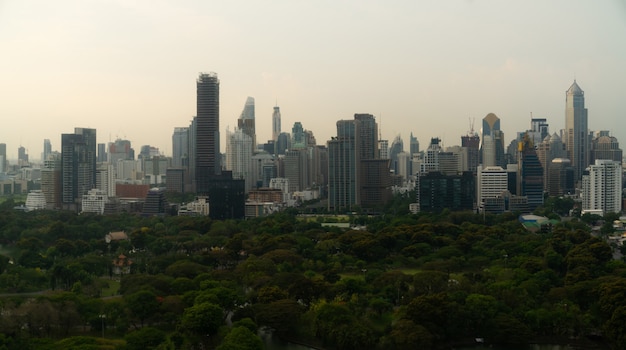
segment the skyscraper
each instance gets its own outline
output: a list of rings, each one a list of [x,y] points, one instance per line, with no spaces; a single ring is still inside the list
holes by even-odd
[[[211,176],[218,175],[221,173],[219,129],[219,80],[216,73],[201,73],[197,80],[197,111],[195,143],[195,168],[196,192],[206,194],[209,190]]]
[[[544,176],[543,168],[533,145],[532,136],[526,133],[523,138],[518,144],[518,161],[517,194],[520,196],[526,196],[528,199],[528,206],[531,211],[543,204]]]
[[[332,211],[341,210],[350,210],[352,206],[360,204],[359,194],[357,169],[359,169],[359,162],[357,149],[358,139],[357,123],[353,120],[339,120],[337,123],[337,136],[328,142],[329,164],[329,187],[328,209]]]
[[[42,163],[46,161],[47,160],[49,155],[52,153],[51,144],[50,140],[48,139],[44,139],[43,149],[42,156]]]
[[[600,215],[604,215],[608,213],[620,213],[622,209],[621,207],[622,201],[622,167],[621,162],[609,160],[596,160],[594,164],[589,166],[584,173],[582,177],[582,214],[587,212]]]
[[[179,168],[179,167],[188,166],[189,146],[189,127],[175,127],[172,137],[172,167]]]
[[[481,161],[482,167],[495,166],[506,167],[504,145],[504,138],[503,133],[500,128],[500,119],[494,113],[490,113],[483,119],[482,130]]]
[[[0,143],[0,172],[6,172],[7,170],[8,163],[7,158],[6,148],[6,144],[2,143]]]
[[[280,136],[281,130],[281,115],[280,110],[278,106],[275,106],[273,111],[272,118],[272,140],[277,141],[279,134]]]
[[[248,135],[252,141],[252,151],[256,148],[255,120],[255,101],[253,97],[247,97],[243,110],[238,120],[238,128],[242,130],[244,134]]]
[[[575,179],[580,180],[584,171],[589,164],[589,151],[590,147],[589,142],[587,109],[584,104],[584,92],[575,81],[566,92],[565,129],[564,138],[564,142],[575,173]]]
[[[61,159],[61,201],[67,209],[77,209],[74,205],[89,190],[95,188],[96,184],[96,130],[92,129],[76,128],[74,134],[62,134]]]

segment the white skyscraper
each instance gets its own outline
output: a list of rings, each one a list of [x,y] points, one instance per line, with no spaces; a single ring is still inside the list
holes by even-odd
[[[621,212],[622,184],[622,167],[620,162],[609,160],[596,160],[594,164],[588,167],[582,177],[582,213],[588,212],[603,215],[607,213],[617,213]]]
[[[253,184],[252,167],[253,143],[252,138],[241,129],[238,129],[233,132],[227,131],[226,158],[226,169],[232,171],[232,175],[234,179],[245,179],[245,187],[247,192],[251,189]]]
[[[275,105],[272,117],[272,140],[277,141],[279,134],[280,136],[281,130],[281,116],[280,109],[277,105],[276,107]]]
[[[496,198],[502,196],[503,192],[507,191],[508,178],[507,171],[500,167],[494,166],[482,167],[480,164],[477,168],[477,205],[483,209],[484,202],[486,198]]]

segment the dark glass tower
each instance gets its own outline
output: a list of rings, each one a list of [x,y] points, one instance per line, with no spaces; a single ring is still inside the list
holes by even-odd
[[[531,211],[543,204],[543,194],[544,182],[543,169],[529,135],[526,133],[518,145],[518,153],[519,157],[518,164],[518,185],[517,194],[521,196],[527,196],[528,200],[528,206]]]
[[[202,194],[208,193],[211,177],[221,173],[219,130],[219,80],[216,73],[201,73],[197,80],[197,110],[195,148],[195,170],[196,192]]]

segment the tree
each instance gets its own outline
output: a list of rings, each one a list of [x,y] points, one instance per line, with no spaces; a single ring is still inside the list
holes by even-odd
[[[126,305],[131,312],[132,316],[133,316],[139,319],[141,327],[145,326],[144,325],[144,321],[156,315],[159,309],[159,302],[157,299],[157,295],[150,291],[140,291],[124,297]]]
[[[220,345],[215,350],[229,350],[233,349],[240,350],[260,350],[265,349],[262,340],[254,333],[249,329],[245,327],[242,326],[238,327],[234,327],[226,336]]]
[[[220,326],[224,324],[223,311],[218,305],[206,302],[189,307],[184,311],[181,322],[181,327],[185,330],[195,335],[206,336],[210,337],[216,334]]]
[[[165,341],[165,332],[155,328],[151,327],[143,327],[142,329],[136,330],[125,335],[124,339],[126,340],[126,348],[124,349],[133,350],[154,349],[160,344]]]

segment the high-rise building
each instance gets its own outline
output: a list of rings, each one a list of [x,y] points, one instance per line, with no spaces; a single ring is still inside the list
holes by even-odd
[[[89,186],[88,190],[95,187],[96,179],[97,148],[96,129],[88,128],[75,128],[74,134],[81,135],[85,144],[85,161],[88,167],[88,171],[90,176],[89,182]]]
[[[291,141],[291,149],[299,149],[306,148],[306,147],[308,143],[306,138],[306,134],[301,122],[295,122],[293,128],[292,126]]]
[[[433,211],[438,212],[444,209],[455,210],[472,210],[474,205],[476,186],[474,177],[471,172],[464,172],[460,175],[446,175],[437,171],[433,171],[421,176],[419,182],[419,199],[420,211]]]
[[[357,148],[358,146],[358,138],[357,123],[353,120],[341,120],[336,123],[337,127],[337,136],[328,142],[329,162],[329,182],[328,209],[332,211],[341,210],[348,210],[360,203],[357,172],[359,161]]]
[[[565,128],[564,137],[564,142],[568,153],[568,157],[571,161],[575,171],[575,175],[577,180],[581,179],[583,172],[589,164],[589,155],[590,143],[589,139],[587,109],[585,107],[584,92],[575,81],[566,92]]]
[[[243,110],[238,120],[238,128],[243,131],[243,133],[247,135],[251,138],[252,142],[252,149],[256,148],[256,143],[255,120],[255,101],[253,97],[247,97]]]
[[[0,143],[0,173],[6,172],[7,170],[8,165],[6,149],[6,144],[2,143]]]
[[[209,190],[211,177],[221,174],[219,124],[219,80],[216,73],[201,73],[197,80],[197,107],[196,124],[195,147],[195,178],[196,192],[202,194],[207,194]]]
[[[399,153],[404,151],[403,142],[400,135],[397,135],[394,139],[389,149],[390,169],[395,173],[399,172],[398,171],[397,161],[398,162],[397,156]]]
[[[494,113],[490,113],[483,119],[482,130],[481,161],[482,167],[496,166],[505,167],[506,163],[504,141],[504,135],[500,128],[500,119]]]
[[[274,153],[276,156],[280,155],[284,155],[287,149],[291,149],[291,137],[289,133],[281,132],[278,136],[277,140],[275,144],[275,149]]]
[[[466,171],[470,171],[476,175],[476,169],[480,162],[480,157],[479,153],[480,145],[480,138],[477,133],[468,133],[470,134],[461,137],[461,144],[463,151],[466,155],[467,163],[467,167]]]
[[[245,185],[246,193],[254,186],[252,172],[253,139],[249,134],[245,133],[243,129],[240,128],[232,132],[227,131],[226,140],[226,169],[232,171],[233,177],[236,179],[243,179],[246,181]]]
[[[410,137],[410,151],[409,151],[411,155],[418,154],[420,150],[420,145],[418,140],[416,136],[415,138],[411,132]]]
[[[96,184],[96,129],[75,128],[75,134],[62,134],[61,161],[61,201],[66,208],[71,209],[77,209],[76,204],[88,190],[95,188]]]
[[[442,141],[437,137],[431,139],[431,141],[424,155],[424,159],[421,165],[420,174],[425,174],[431,172],[439,172],[439,157],[442,150],[440,143]]]
[[[49,139],[44,139],[43,147],[42,158],[41,159],[42,163],[48,159],[48,157],[52,152],[51,143]]]
[[[622,192],[623,188],[622,179],[622,167],[621,162],[610,160],[596,160],[594,164],[589,166],[583,174],[582,179],[582,214],[587,212],[595,214],[604,215],[608,213],[620,213],[622,209]]]
[[[591,155],[590,160],[592,163],[599,159],[605,159],[617,161],[622,163],[623,153],[619,147],[619,143],[617,139],[609,135],[609,131],[599,131],[596,135],[591,142]]]
[[[544,140],[549,134],[549,125],[546,118],[531,118],[531,129],[527,132],[532,142],[536,146]]]
[[[516,192],[518,196],[527,196],[528,207],[531,211],[543,204],[544,178],[543,168],[538,158],[530,135],[526,134],[523,139],[518,145],[518,161],[517,190]]]
[[[43,162],[43,166],[41,170],[41,189],[46,199],[46,209],[61,209],[61,192],[62,188],[61,183],[61,168],[60,155],[53,153]]]
[[[116,139],[115,142],[109,143],[108,152],[108,162],[112,164],[116,164],[118,160],[134,160],[134,150],[131,146],[131,142],[128,140]]]
[[[188,166],[189,146],[189,127],[175,127],[172,137],[172,148],[173,152],[172,157],[172,167],[179,168]]]
[[[106,150],[107,146],[105,143],[98,143],[97,146],[97,162],[100,163],[107,162],[108,158],[107,159],[107,154]]]
[[[279,106],[275,106],[273,111],[272,118],[272,139],[277,142],[279,136],[281,132],[281,115]]]
[[[24,166],[28,165],[29,161],[29,158],[27,153],[25,147],[21,146],[18,149],[18,163],[20,166]]]
[[[503,198],[506,191],[507,193],[508,185],[508,178],[507,171],[500,167],[492,166],[484,167],[479,165],[477,169],[477,178],[476,182],[477,188],[476,194],[477,198],[477,206],[485,211],[487,199],[495,198]]]
[[[548,184],[547,192],[551,196],[556,196],[571,195],[575,193],[574,171],[572,167],[569,159],[563,158],[553,158],[549,167]]]

